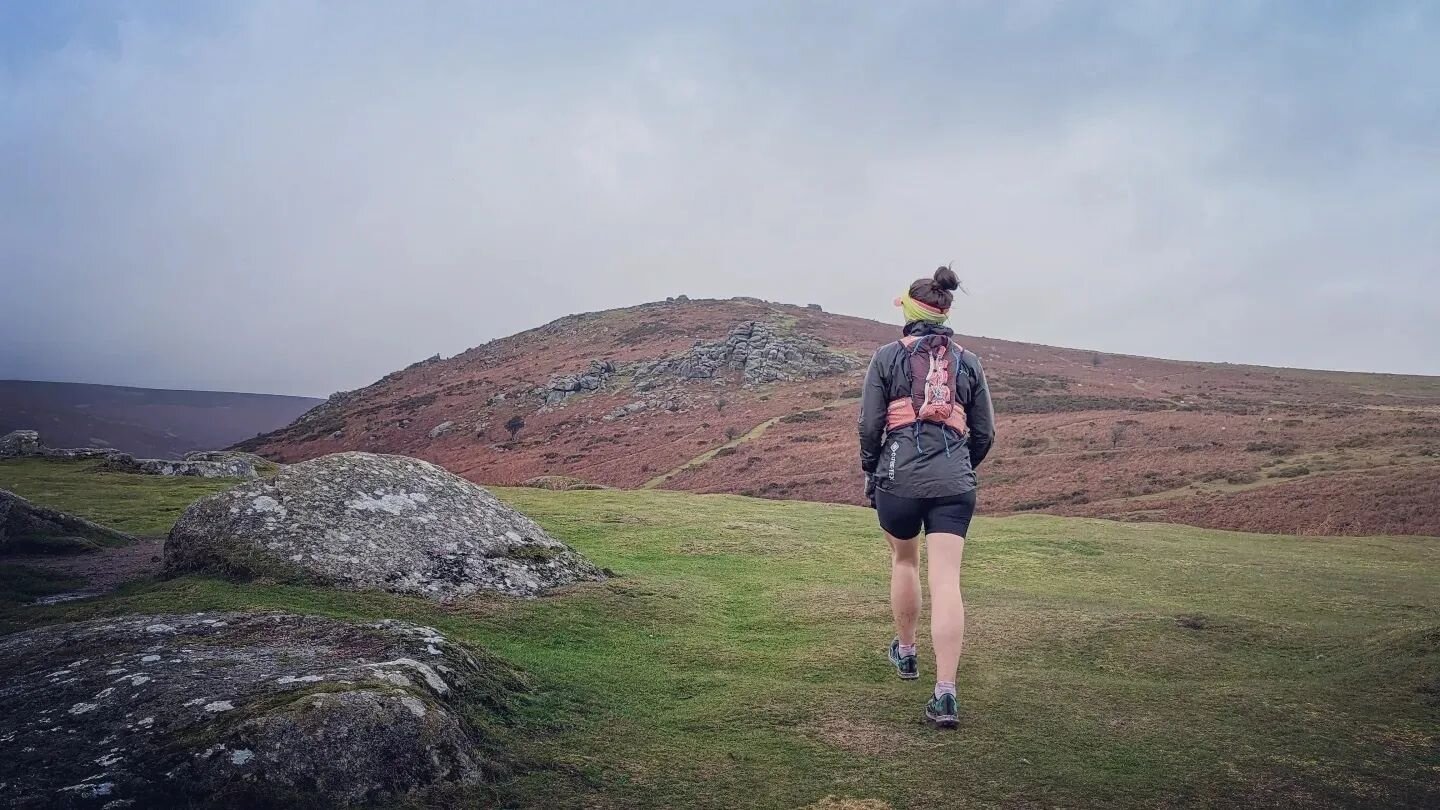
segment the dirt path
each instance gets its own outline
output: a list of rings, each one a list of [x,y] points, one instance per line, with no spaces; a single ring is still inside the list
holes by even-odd
[[[743,435],[710,449],[675,468],[661,474],[649,480],[642,485],[641,489],[655,489],[677,475],[689,469],[702,465],[712,459],[723,449],[729,447],[736,447],[761,436],[771,427],[779,421],[781,417],[773,417],[762,422]]]
[[[702,465],[713,459],[722,449],[737,447],[761,437],[784,417],[773,417],[760,423],[743,435],[710,449],[678,466],[651,479],[642,485],[640,489],[654,489],[662,485],[667,481],[685,471]],[[787,416],[803,413],[818,412],[856,403],[859,398],[847,398],[832,401],[818,407],[806,409]]]
[[[12,555],[1,558],[5,564],[24,565],[57,573],[69,577],[85,579],[86,584],[83,589],[47,597],[38,602],[44,604],[95,596],[115,589],[123,583],[157,574],[161,567],[161,555],[164,538],[142,538],[133,545],[106,548],[92,553],[69,555]]]

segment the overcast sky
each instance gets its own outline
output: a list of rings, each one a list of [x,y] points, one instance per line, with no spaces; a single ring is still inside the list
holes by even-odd
[[[893,321],[892,298],[911,280],[952,259],[972,294],[957,303],[954,325],[964,333],[1172,358],[1440,374],[1440,4],[1421,2],[1248,2],[690,3],[38,2],[0,0],[0,377],[321,395],[358,386],[431,353],[451,354],[560,316],[674,296],[754,296]]]

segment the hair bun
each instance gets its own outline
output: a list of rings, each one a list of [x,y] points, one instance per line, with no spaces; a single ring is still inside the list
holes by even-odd
[[[941,266],[934,273],[933,280],[936,286],[945,291],[956,291],[960,286],[960,282],[958,277],[952,269],[948,266]]]

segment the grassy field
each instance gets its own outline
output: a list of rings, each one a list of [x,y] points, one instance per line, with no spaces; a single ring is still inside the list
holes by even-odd
[[[444,608],[416,599],[187,578],[135,583],[104,599],[49,607],[0,608],[0,632],[52,621],[133,611],[252,609],[314,612],[349,618],[399,617],[425,622],[496,652],[527,672],[533,691],[508,730],[516,755],[541,765],[498,789],[509,805],[555,807],[795,807],[873,799],[896,807],[1013,806],[1436,806],[1440,793],[1440,541],[1422,538],[1299,538],[1238,534],[1173,526],[1031,516],[976,521],[968,548],[965,582],[971,624],[960,676],[962,728],[952,734],[928,730],[919,719],[928,684],[896,681],[881,653],[890,636],[886,591],[887,556],[868,509],[662,492],[504,490],[499,494],[620,577],[533,602],[485,599]],[[3,463],[0,482],[38,500],[119,525],[160,527],[184,496],[171,480],[137,477],[132,485],[69,466],[47,473]],[[922,677],[931,675],[922,645]]]
[[[236,481],[181,477],[170,477],[101,471],[102,460],[64,460],[32,458],[0,460],[0,486],[34,502],[87,518],[127,533],[143,536],[164,536],[190,503],[202,496],[233,485]]]

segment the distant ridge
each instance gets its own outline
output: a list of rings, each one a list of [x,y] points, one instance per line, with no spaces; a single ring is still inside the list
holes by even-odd
[[[158,389],[92,384],[13,380],[0,380],[0,434],[19,429],[36,429],[48,445],[59,447],[104,446],[147,458],[179,458],[189,451],[221,448],[288,423],[323,400],[306,397],[248,393]]]
[[[430,460],[482,484],[518,485],[529,481],[564,482],[565,487],[659,488],[856,504],[862,490],[855,428],[861,382],[873,349],[898,337],[898,325],[753,299],[693,300],[682,297],[627,308],[575,315],[444,358],[437,356],[401,369],[362,389],[336,394],[289,426],[240,444],[278,461],[295,461],[342,450],[401,453]],[[983,360],[995,401],[999,438],[980,475],[982,509],[987,512],[1039,511],[1294,534],[1440,534],[1440,377],[1317,371],[1154,359],[961,335],[956,339]]]

